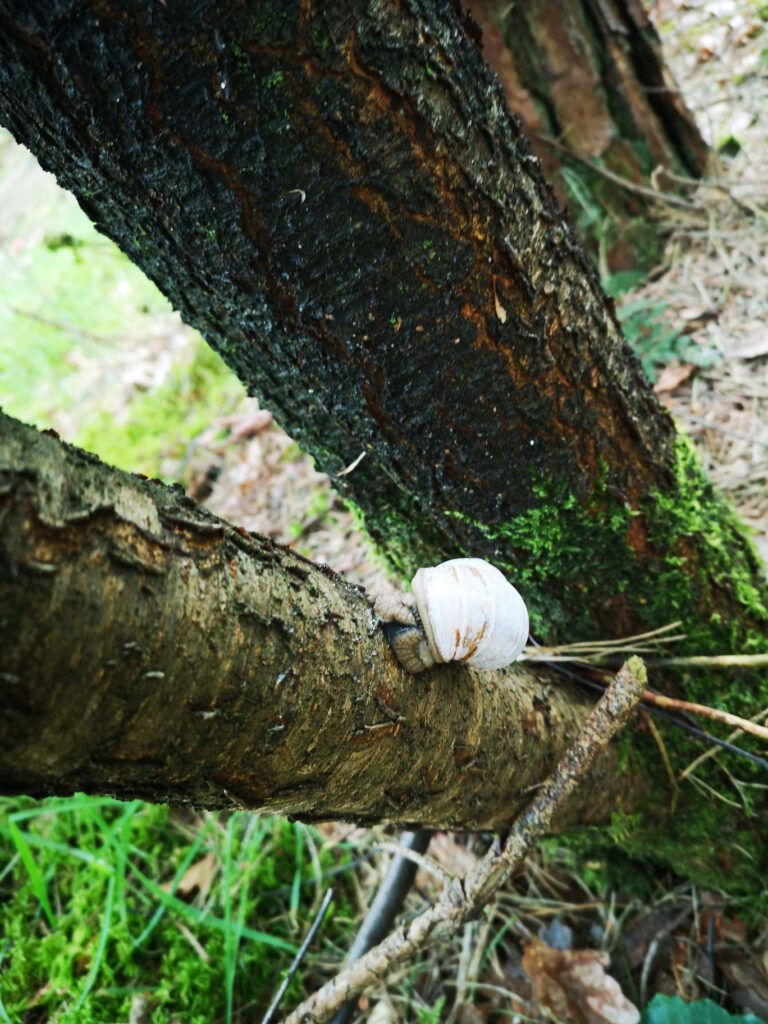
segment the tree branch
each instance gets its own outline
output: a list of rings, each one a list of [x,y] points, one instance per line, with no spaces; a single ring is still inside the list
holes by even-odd
[[[264,538],[248,534],[213,516],[174,488],[109,468],[85,453],[0,415],[0,791],[45,795],[83,791],[210,807],[244,807],[316,819],[346,818],[361,822],[383,821],[476,829],[504,827],[525,802],[525,793],[547,775],[589,710],[590,700],[568,686],[553,686],[544,673],[520,669],[496,674],[444,667],[415,680],[394,661],[363,591]],[[571,817],[594,821],[609,813],[614,792],[637,792],[630,774],[619,781],[613,754],[599,767],[604,800],[585,799]]]
[[[437,903],[408,924],[404,924],[388,938],[341,972],[285,1018],[284,1024],[323,1024],[345,1003],[360,994],[368,986],[383,979],[398,965],[418,954],[446,927],[455,930],[476,914],[511,874],[539,838],[547,834],[555,817],[571,797],[595,759],[628,720],[640,701],[647,680],[644,665],[638,657],[632,657],[620,670],[551,775],[515,823],[503,848],[492,847],[464,882],[457,878],[445,886]]]

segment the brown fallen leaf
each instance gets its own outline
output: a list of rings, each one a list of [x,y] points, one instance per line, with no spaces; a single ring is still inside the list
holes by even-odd
[[[758,957],[745,947],[723,945],[715,947],[715,962],[729,982],[731,996],[742,1014],[750,1012],[762,1020],[768,1020],[768,974]]]
[[[592,950],[563,951],[554,949],[539,940],[534,940],[525,949],[522,965],[531,982],[533,1002],[548,1010],[559,1019],[578,1024],[639,1024],[640,1012],[624,995],[617,981],[605,972],[609,959],[607,954]]]
[[[754,324],[741,333],[739,343],[728,351],[728,356],[747,360],[760,357],[768,354],[768,328],[762,324]]]
[[[672,392],[689,378],[692,374],[695,368],[695,364],[681,363],[670,363],[663,368],[654,387],[654,391],[658,394]]]
[[[474,853],[465,846],[457,842],[452,834],[437,832],[430,841],[429,854],[448,874],[463,878],[476,866],[478,858]]]
[[[205,899],[211,887],[216,870],[217,862],[214,853],[208,853],[189,867],[180,880],[176,890],[183,895],[188,895],[197,889],[201,899]]]

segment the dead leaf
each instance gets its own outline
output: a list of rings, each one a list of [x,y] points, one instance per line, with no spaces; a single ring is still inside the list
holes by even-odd
[[[391,1003],[386,999],[380,999],[373,1007],[370,1012],[367,1019],[367,1024],[396,1024],[397,1016]]]
[[[654,391],[658,394],[667,392],[671,393],[691,376],[695,368],[694,364],[682,363],[671,363],[663,368],[654,387]]]
[[[212,884],[217,865],[216,856],[212,853],[208,853],[189,867],[182,877],[177,887],[177,891],[184,895],[188,895],[197,890],[202,900],[206,898]]]
[[[465,846],[458,843],[452,835],[439,832],[434,835],[430,843],[429,855],[450,875],[462,878],[466,877],[477,864],[478,857]]]
[[[716,946],[715,951],[715,961],[730,985],[730,994],[741,1012],[751,1012],[761,1019],[768,1019],[768,976],[757,956],[744,947],[732,946]]]
[[[606,954],[592,950],[566,951],[554,950],[539,940],[535,940],[526,947],[522,964],[531,981],[533,1002],[547,1009],[558,1018],[577,1024],[639,1024],[640,1012],[624,995],[617,981],[604,971],[610,959]]]
[[[756,324],[742,333],[742,340],[736,347],[728,351],[728,356],[744,359],[752,359],[768,354],[768,328],[762,325]]]

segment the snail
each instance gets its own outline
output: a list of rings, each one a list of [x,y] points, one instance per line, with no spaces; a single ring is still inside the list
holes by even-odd
[[[405,669],[414,674],[439,663],[458,661],[479,668],[502,668],[514,662],[522,652],[528,638],[529,624],[526,606],[519,593],[494,566],[478,558],[460,558],[447,561],[435,567],[419,569],[413,578],[411,595],[390,593],[376,599],[375,610],[384,623],[388,640],[396,656]]]

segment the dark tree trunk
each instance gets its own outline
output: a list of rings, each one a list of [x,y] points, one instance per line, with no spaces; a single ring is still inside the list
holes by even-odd
[[[658,258],[663,234],[658,214],[663,210],[651,187],[651,180],[675,200],[679,177],[696,180],[707,170],[708,150],[663,60],[659,37],[638,0],[518,0],[513,5],[499,0],[472,0],[471,11],[483,28],[483,53],[500,78],[511,110],[518,115],[548,178],[554,182],[558,196],[567,204],[584,240],[598,251],[605,269],[613,271],[648,266]]]
[[[554,640],[618,635],[683,619],[690,652],[765,650],[768,599],[762,567],[739,523],[707,484],[686,442],[678,438],[620,335],[615,317],[553,199],[457,4],[429,0],[321,5],[275,0],[258,3],[115,0],[33,0],[23,6],[0,0],[0,117],[78,197],[87,212],[148,273],[336,482],[341,493],[361,510],[370,533],[401,572],[462,553],[486,557],[507,571],[529,602],[535,633]],[[626,846],[681,863],[686,846],[713,850],[717,834],[750,873],[766,854],[759,837],[739,835],[739,811],[704,802],[690,787],[682,796],[673,823],[622,818]],[[765,706],[763,681],[686,679],[686,695],[752,715]],[[691,748],[666,732],[667,755],[679,770],[691,759]],[[645,769],[662,801],[667,779],[655,749]],[[715,770],[706,785],[732,785]],[[354,473],[339,473],[364,452]]]

